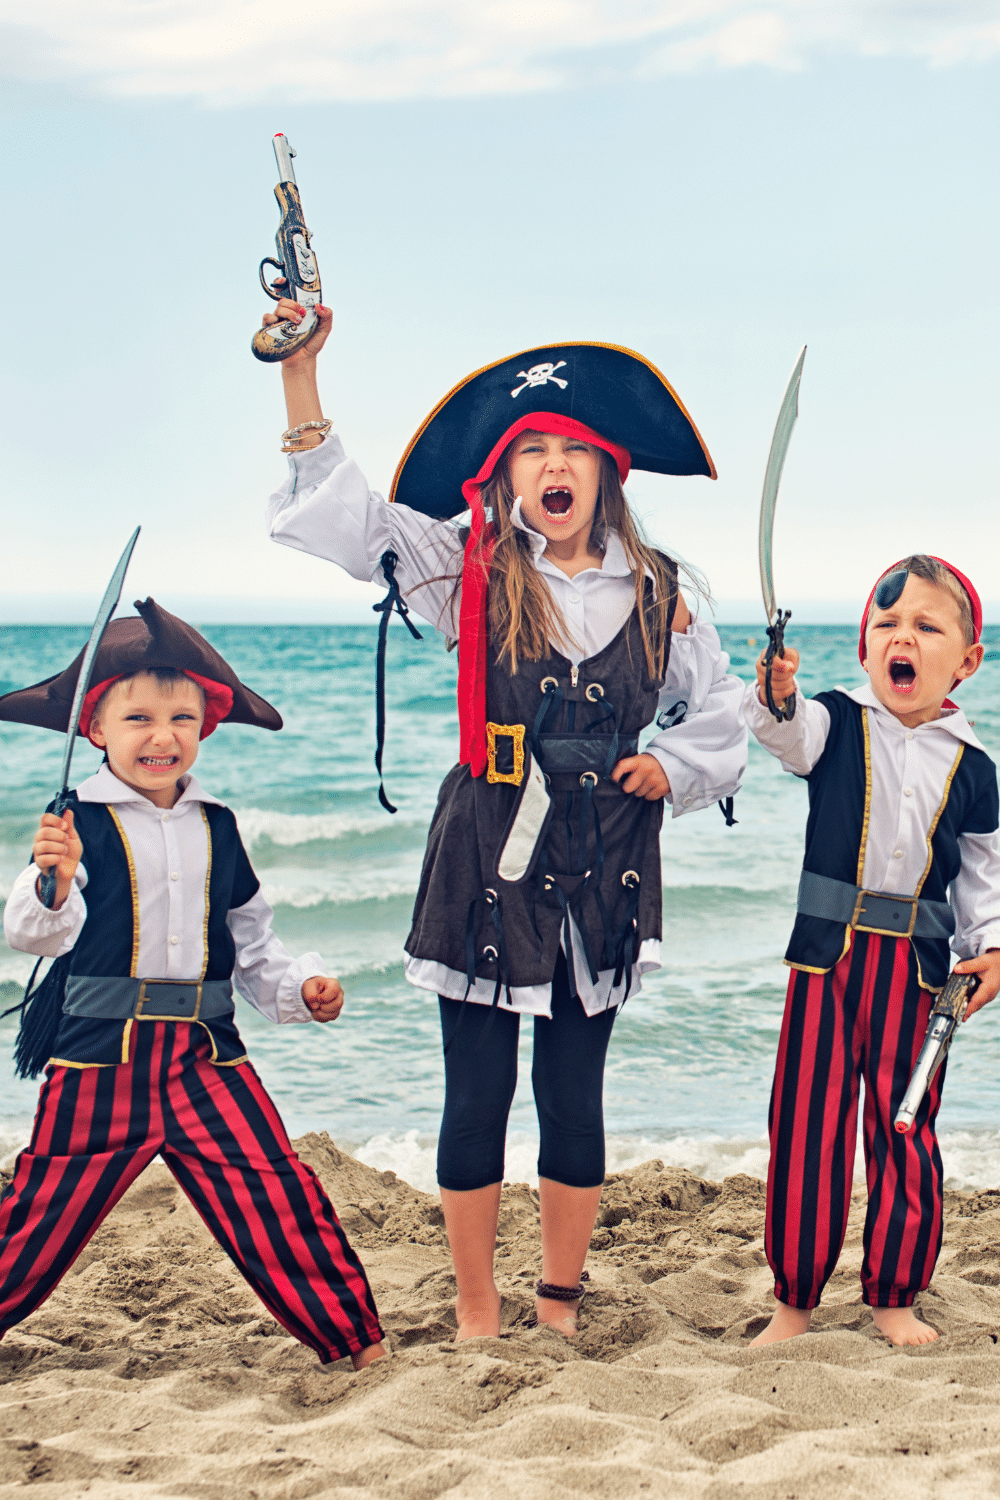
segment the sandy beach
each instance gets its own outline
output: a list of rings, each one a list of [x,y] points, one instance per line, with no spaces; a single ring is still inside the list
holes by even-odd
[[[858,1293],[863,1198],[856,1193],[845,1254],[810,1334],[775,1350],[746,1347],[769,1311],[772,1288],[762,1249],[764,1184],[743,1175],[712,1184],[655,1161],[609,1179],[588,1263],[591,1288],[575,1344],[530,1325],[532,1285],[540,1270],[536,1196],[523,1184],[504,1189],[498,1261],[505,1330],[500,1338],[453,1346],[453,1284],[439,1205],[433,1198],[340,1152],[327,1136],[312,1134],[295,1143],[326,1185],[368,1266],[394,1356],[357,1375],[345,1361],[325,1369],[271,1320],[208,1235],[162,1163],[153,1165],[116,1208],[51,1300],[0,1344],[2,1399],[0,1496],[30,1484],[44,1497],[208,1497],[212,1500],[275,1500],[356,1495],[359,1489],[407,1500],[443,1495],[528,1500],[583,1495],[809,1500],[813,1497],[968,1496],[1000,1494],[1000,1192],[948,1194],[945,1245],[935,1282],[918,1307],[944,1337],[923,1350],[894,1350],[876,1334]]]

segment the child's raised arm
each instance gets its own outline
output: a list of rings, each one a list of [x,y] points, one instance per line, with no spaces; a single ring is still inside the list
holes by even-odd
[[[807,776],[822,755],[830,729],[829,710],[818,700],[797,695],[794,719],[778,722],[766,706],[764,654],[756,662],[756,682],[748,685],[744,694],[743,709],[747,726],[759,743],[779,760],[786,771],[799,776]],[[772,695],[777,705],[783,704],[790,694],[797,691],[795,674],[800,664],[800,655],[794,648],[788,647],[784,658],[775,658],[772,664]]]
[[[306,345],[281,363],[289,430],[307,422],[320,422],[324,419],[316,377],[316,360],[332,330],[333,314],[331,309],[321,306],[317,310],[318,326]],[[264,313],[263,326],[270,326],[282,321],[300,322],[306,310],[299,304],[283,297],[273,312]],[[319,445],[323,435],[316,429],[300,434],[297,444],[298,451]]]
[[[800,654],[793,648],[787,647],[783,658],[775,656],[772,663],[772,678],[771,687],[773,699],[778,706],[782,705],[787,697],[796,692],[795,674],[800,663]],[[758,702],[766,706],[765,681],[766,676],[765,667],[766,652],[762,652],[756,664]]]

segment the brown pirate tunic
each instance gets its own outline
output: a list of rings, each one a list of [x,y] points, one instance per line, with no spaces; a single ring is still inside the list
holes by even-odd
[[[600,970],[615,969],[615,984],[630,980],[632,963],[644,938],[661,938],[661,890],[659,836],[664,804],[628,795],[608,777],[618,760],[637,753],[639,733],[655,718],[662,679],[649,678],[636,609],[610,644],[575,667],[557,651],[541,662],[521,662],[515,675],[491,650],[487,684],[487,713],[497,746],[488,774],[473,779],[467,765],[455,765],[443,781],[431,826],[406,952],[496,985],[495,1004],[509,987],[550,984],[561,942],[567,957],[572,994],[576,989],[568,914],[573,915],[594,983]],[[516,749],[523,743],[525,768],[530,751],[545,774],[552,813],[527,877],[516,883],[499,878],[498,860],[521,790]],[[671,620],[676,600],[675,585],[669,610]]]

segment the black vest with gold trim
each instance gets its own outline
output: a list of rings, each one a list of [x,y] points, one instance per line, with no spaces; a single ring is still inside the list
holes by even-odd
[[[164,976],[138,974],[139,914],[137,882],[128,841],[112,805],[79,801],[74,791],[69,802],[83,847],[82,863],[89,877],[81,892],[87,911],[86,919],[69,957],[67,975],[151,978]],[[201,803],[208,841],[204,969],[200,975],[183,976],[190,979],[230,980],[235,965],[235,947],[226,919],[229,911],[245,904],[260,888],[241,841],[233,812],[224,805]],[[123,1022],[63,1015],[53,1050],[54,1061],[80,1065],[121,1063],[123,1059]],[[233,1021],[221,1018],[206,1026],[219,1062],[231,1062],[246,1055]]]
[[[861,887],[871,807],[872,779],[867,709],[842,692],[823,692],[815,698],[830,712],[830,730],[823,753],[807,777],[810,805],[803,870]],[[986,834],[997,831],[999,800],[995,765],[982,749],[956,742],[956,756],[942,800],[928,834],[928,859],[914,896],[946,903],[949,887],[961,868],[960,834]],[[798,913],[784,960],[793,967],[814,972],[828,972],[848,950],[851,929],[842,923]],[[950,966],[948,941],[911,936],[923,985],[935,991],[944,985]]]

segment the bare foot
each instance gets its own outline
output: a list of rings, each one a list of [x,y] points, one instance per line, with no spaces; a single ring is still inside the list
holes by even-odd
[[[364,1368],[381,1358],[387,1357],[388,1351],[382,1342],[368,1346],[351,1357],[354,1369],[359,1370]]]
[[[775,1343],[803,1334],[809,1330],[812,1313],[811,1309],[797,1309],[779,1302],[767,1327],[750,1342],[751,1346]]]
[[[577,1320],[580,1304],[579,1300],[571,1302],[536,1297],[535,1305],[538,1324],[545,1324],[568,1339],[575,1337],[577,1330]]]
[[[937,1340],[939,1336],[934,1329],[917,1318],[912,1307],[886,1308],[873,1307],[870,1310],[876,1327],[893,1345],[917,1345],[929,1343]]]
[[[500,1294],[494,1287],[492,1295],[481,1298],[475,1298],[459,1296],[456,1301],[456,1316],[458,1327],[455,1343],[472,1338],[483,1337],[498,1337],[500,1332]]]

